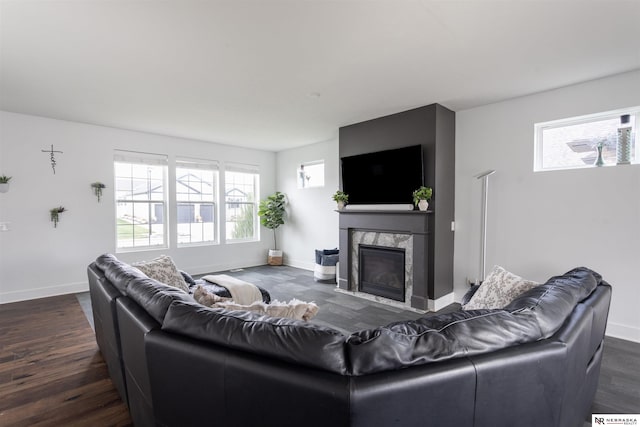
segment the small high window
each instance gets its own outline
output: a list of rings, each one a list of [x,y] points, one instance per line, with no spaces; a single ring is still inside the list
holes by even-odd
[[[297,170],[297,185],[299,189],[307,188],[320,187],[324,187],[324,160],[302,163]]]
[[[636,143],[638,139],[638,125],[640,121],[640,107],[620,110],[535,124],[535,159],[534,170],[538,171],[592,167],[599,162],[599,151],[601,151],[601,159],[600,166],[609,166],[627,163],[640,163],[640,144]]]

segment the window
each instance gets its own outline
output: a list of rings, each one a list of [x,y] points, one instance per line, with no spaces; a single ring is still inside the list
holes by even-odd
[[[218,165],[216,161],[192,160],[176,160],[176,190],[177,218],[177,246],[185,246],[193,244],[211,244],[217,242],[217,224],[218,212],[217,208],[218,198]]]
[[[322,187],[324,186],[324,160],[309,162],[301,164],[297,170],[297,183],[299,189],[305,188]]]
[[[166,156],[130,152],[117,151],[114,157],[116,209],[116,249],[123,250],[167,248],[166,227],[167,212],[166,205],[166,182],[167,160]]]
[[[257,240],[259,237],[257,232],[258,228],[256,202],[259,198],[257,193],[259,177],[256,166],[232,164],[227,164],[225,172],[225,209],[226,225],[225,229],[227,241],[246,241]]]
[[[636,142],[638,138],[638,128],[635,124],[640,123],[640,107],[622,110],[535,124],[535,171],[592,167],[598,158],[598,146],[601,145],[604,165],[614,165],[618,163],[617,153],[618,137],[619,131],[630,127],[630,163],[640,163],[640,148]],[[628,115],[628,123],[621,118]]]

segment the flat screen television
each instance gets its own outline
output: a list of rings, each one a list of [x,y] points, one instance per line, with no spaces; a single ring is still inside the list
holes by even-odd
[[[341,159],[343,191],[349,195],[349,204],[408,204],[413,203],[412,195],[413,191],[420,187],[424,183],[422,145],[416,145],[401,148],[345,157]]]

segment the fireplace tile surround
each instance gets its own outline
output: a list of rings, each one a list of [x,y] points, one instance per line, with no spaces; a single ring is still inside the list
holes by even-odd
[[[364,245],[385,248],[404,249],[405,253],[404,260],[405,258],[405,302],[395,301],[385,301],[389,299],[378,296],[376,300],[403,307],[411,300],[413,288],[413,238],[410,234],[392,233],[358,230],[352,230],[351,233],[350,259],[352,260],[351,265],[351,291],[357,293],[361,293],[359,279],[359,255],[360,245]]]
[[[340,250],[338,290],[405,309],[424,311],[436,309],[434,299],[429,297],[428,287],[429,263],[429,247],[430,223],[433,212],[409,211],[339,211],[340,247],[348,250]],[[405,303],[380,297],[364,294],[358,290],[358,248],[360,244],[375,245],[385,247],[405,248]]]

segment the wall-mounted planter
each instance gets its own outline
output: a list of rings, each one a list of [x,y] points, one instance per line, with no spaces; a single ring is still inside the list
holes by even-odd
[[[106,185],[100,182],[93,182],[95,183],[91,183],[91,187],[93,190],[94,194],[97,198],[99,203],[102,196],[103,191],[106,187]]]
[[[0,175],[0,193],[5,193],[9,191],[9,184],[12,178],[12,177],[4,175]]]
[[[57,228],[57,224],[59,221],[59,214],[65,212],[66,210],[67,209],[62,206],[61,206],[51,209],[50,210],[50,219],[54,224],[54,228]]]

